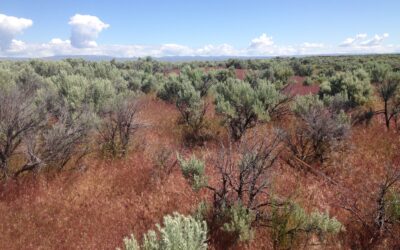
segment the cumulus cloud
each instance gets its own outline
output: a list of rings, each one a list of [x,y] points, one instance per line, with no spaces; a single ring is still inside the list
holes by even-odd
[[[32,26],[33,25],[33,21],[29,19],[16,17],[12,16],[8,16],[3,14],[0,14],[0,50],[6,50],[10,49],[13,44],[13,41],[16,36],[20,34],[26,29]]]
[[[69,24],[72,26],[71,33],[71,45],[77,48],[92,48],[97,46],[96,40],[102,30],[106,29],[111,26],[103,22],[96,16],[77,14],[70,18]]]
[[[261,51],[270,51],[271,47],[274,45],[273,38],[268,36],[266,35],[268,34],[263,33],[261,36],[256,38],[252,39],[249,47],[254,50]]]

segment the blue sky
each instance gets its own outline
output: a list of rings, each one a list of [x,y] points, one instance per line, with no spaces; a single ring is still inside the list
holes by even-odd
[[[0,0],[0,56],[30,56],[35,57],[62,54],[99,54],[119,56],[210,55],[283,55],[341,53],[379,53],[400,51],[400,14],[400,0],[383,0],[379,1],[365,0],[314,0],[228,1],[224,0],[174,1],[149,0],[145,1],[97,0],[74,1],[52,0]]]

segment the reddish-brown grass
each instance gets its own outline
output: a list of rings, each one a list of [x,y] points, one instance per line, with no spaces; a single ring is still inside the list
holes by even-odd
[[[147,96],[142,101],[143,109],[140,115],[150,126],[141,130],[135,137],[132,150],[125,159],[117,160],[104,159],[95,154],[86,158],[84,163],[86,167],[79,171],[64,171],[54,174],[27,175],[16,181],[11,180],[0,185],[0,249],[113,249],[121,245],[123,237],[133,233],[140,239],[142,234],[161,221],[162,217],[175,211],[187,214],[195,209],[202,198],[206,196],[206,192],[194,193],[182,177],[176,165],[166,178],[159,177],[154,160],[161,149],[169,149],[172,153],[172,165],[177,151],[187,155],[193,152],[206,159],[216,153],[218,140],[207,142],[206,147],[195,147],[192,151],[183,146],[181,129],[176,123],[179,114],[174,106],[158,100],[153,96]],[[338,156],[343,159],[337,162],[335,168],[328,172],[329,176],[339,181],[346,189],[336,186],[317,176],[300,172],[281,163],[271,176],[273,185],[271,190],[278,194],[292,197],[310,211],[317,209],[330,212],[346,225],[352,221],[351,215],[338,206],[339,195],[345,190],[350,190],[346,195],[353,195],[366,188],[364,184],[379,181],[382,176],[382,165],[398,156],[400,144],[398,134],[394,132],[386,132],[382,124],[374,121],[370,127],[359,126],[353,129],[351,140],[349,140],[349,152]],[[257,230],[255,240],[248,244],[235,246],[235,249],[272,249],[269,229],[262,228]],[[210,129],[219,140],[226,140],[226,133],[219,124],[220,120],[214,111],[210,100],[208,116]],[[344,242],[337,242],[329,248],[347,248]],[[211,173],[212,162],[207,165],[207,172]],[[259,130],[269,130],[267,124]]]
[[[300,96],[311,94],[318,94],[320,87],[319,89],[319,85],[314,84],[308,86],[303,84],[305,79],[305,77],[298,76],[294,76],[288,81],[294,83],[290,84],[285,88],[284,93],[290,95],[302,95]]]

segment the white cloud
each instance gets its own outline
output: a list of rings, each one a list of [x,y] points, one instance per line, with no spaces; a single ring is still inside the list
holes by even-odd
[[[348,38],[344,40],[339,46],[346,47],[350,46],[357,40],[354,38]]]
[[[322,43],[312,43],[306,42],[301,45],[305,48],[323,48],[324,46],[324,44]]]
[[[356,39],[364,39],[368,36],[367,35],[366,33],[361,33],[356,35]]]
[[[289,45],[281,45],[275,44],[272,38],[264,33],[259,37],[252,39],[248,47],[244,49],[240,50],[242,55],[251,56],[249,55],[258,56],[281,56],[298,55],[317,54],[322,52],[325,47],[325,45],[321,43],[309,42],[305,42],[301,44]]]
[[[58,38],[51,39],[49,42],[38,44],[27,43],[14,39],[10,43],[9,50],[0,52],[0,56],[23,57],[45,57],[57,55],[99,55],[117,57],[140,57],[151,56],[155,57],[170,56],[291,56],[295,55],[340,54],[384,53],[400,52],[400,45],[386,45],[382,42],[390,35],[386,34],[376,36],[369,38],[363,34],[356,35],[353,39],[359,39],[352,46],[337,46],[314,42],[306,42],[298,44],[288,45],[275,44],[269,36],[262,34],[261,36],[250,40],[249,46],[237,48],[229,44],[220,44],[218,45],[210,44],[197,48],[184,45],[171,43],[158,45],[122,45],[118,44],[112,45],[100,45],[93,47],[78,47],[74,46],[72,40],[65,40]]]
[[[8,50],[12,46],[14,38],[25,30],[33,25],[33,21],[29,19],[16,17],[12,16],[8,16],[3,14],[0,14],[0,50]]]
[[[169,56],[178,56],[189,55],[193,55],[194,51],[190,48],[186,46],[177,44],[163,44],[158,50],[160,51],[156,52],[160,54],[160,55]]]
[[[388,33],[384,33],[384,34],[380,36],[376,34],[373,38],[366,40],[360,43],[360,45],[365,46],[376,46],[381,44],[384,40],[385,39],[389,37],[389,35]]]
[[[216,45],[212,45],[210,44],[196,50],[196,54],[206,56],[223,56],[236,55],[240,53],[238,50],[237,50],[231,45],[224,43],[226,44]]]
[[[367,34],[363,33],[359,33],[361,34],[358,34],[354,37],[350,37],[345,39],[339,46],[344,47],[348,47],[353,46],[359,42],[360,41],[365,40],[363,39],[367,38]]]
[[[71,44],[70,40],[65,40],[65,41],[59,38],[54,38],[50,40],[49,44],[52,45],[67,45]]]
[[[71,33],[71,43],[73,47],[80,48],[92,48],[97,46],[96,40],[101,31],[111,26],[103,22],[96,16],[77,14],[70,18],[69,24],[72,26]]]
[[[360,49],[360,47],[370,47],[377,46],[381,45],[384,40],[389,37],[389,33],[385,33],[381,35],[377,35],[377,34],[373,37],[369,39],[368,38],[367,34],[358,34],[354,37],[347,38],[347,39],[342,42],[339,46],[342,47],[351,47],[354,49]]]
[[[266,35],[268,34],[263,33],[261,36],[256,38],[252,39],[249,48],[258,51],[270,51],[271,47],[274,45],[273,38],[268,36]]]

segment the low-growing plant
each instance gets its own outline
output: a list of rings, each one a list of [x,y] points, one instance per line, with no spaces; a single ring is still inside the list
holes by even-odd
[[[158,232],[151,230],[144,234],[141,248],[133,235],[124,239],[125,249],[128,250],[137,250],[141,249],[146,250],[203,250],[207,249],[207,225],[205,221],[199,221],[189,216],[185,216],[175,212],[172,216],[170,215],[164,216],[163,222],[163,226],[156,225]]]
[[[310,77],[306,77],[303,83],[303,85],[308,86],[312,85],[313,83],[313,79]]]
[[[390,194],[385,198],[386,200],[387,207],[386,208],[389,220],[395,222],[400,223],[400,193],[397,192],[392,190]]]
[[[328,213],[323,213],[315,211],[310,214],[306,213],[305,210],[296,203],[289,201],[282,205],[273,206],[272,209],[270,221],[270,226],[272,233],[273,241],[275,249],[292,249],[292,248],[300,245],[306,246],[311,237],[309,236],[316,235],[322,243],[326,236],[337,234],[344,229],[341,223],[335,218],[331,218]]]
[[[123,240],[124,245],[125,249],[126,250],[140,250],[140,247],[138,243],[133,234],[131,234],[130,237],[125,237]],[[118,247],[117,250],[120,250]]]
[[[239,203],[226,209],[224,217],[229,221],[223,224],[223,230],[234,235],[233,238],[241,242],[247,242],[251,241],[254,237],[254,229],[251,224],[255,221],[255,216],[252,211],[249,210],[244,206]]]
[[[193,155],[187,160],[183,159],[182,157],[178,155],[177,158],[182,171],[183,176],[188,180],[190,181],[190,183],[194,190],[198,190],[207,185],[207,180],[205,174],[205,165],[203,161],[197,159],[195,155]]]

